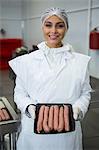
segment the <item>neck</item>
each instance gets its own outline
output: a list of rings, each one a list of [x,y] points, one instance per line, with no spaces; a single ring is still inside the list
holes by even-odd
[[[61,43],[59,43],[55,45],[51,45],[46,42],[46,45],[50,48],[58,48],[63,46],[63,44]]]

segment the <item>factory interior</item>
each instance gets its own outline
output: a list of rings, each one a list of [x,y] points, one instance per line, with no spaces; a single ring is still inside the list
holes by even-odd
[[[89,66],[90,82],[92,89],[91,95],[91,99],[88,111],[84,118],[81,122],[83,137],[83,150],[99,150],[99,0],[0,0],[0,102],[3,101],[5,105],[11,114],[12,119],[7,121],[0,121],[0,150],[17,150],[16,145],[18,137],[20,130],[20,110],[16,106],[14,102],[14,96],[15,78],[11,69],[8,64],[8,61],[15,57],[16,53],[18,53],[19,48],[25,52],[32,51],[34,46],[43,41],[43,37],[41,29],[41,22],[40,17],[42,13],[46,8],[53,7],[58,7],[66,9],[68,14],[69,22],[69,29],[64,39],[64,43],[68,43],[72,45],[75,52],[87,55],[91,57],[91,60]]]

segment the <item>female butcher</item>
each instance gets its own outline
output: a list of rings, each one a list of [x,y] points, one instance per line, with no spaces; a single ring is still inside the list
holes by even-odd
[[[10,67],[13,69],[16,75],[16,84],[14,92],[14,100],[18,107],[21,111],[21,119],[22,126],[20,134],[18,139],[17,146],[17,150],[82,150],[82,136],[80,123],[80,119],[83,119],[88,109],[89,104],[90,100],[90,96],[91,88],[89,82],[88,68],[88,64],[90,60],[90,57],[85,55],[74,52],[72,47],[69,43],[64,44],[63,39],[69,28],[67,15],[64,9],[56,8],[50,8],[45,11],[41,18],[42,22],[42,30],[44,35],[45,41],[37,45],[38,46],[38,50],[22,56],[17,57],[9,62]],[[42,129],[46,132],[50,132],[52,129],[58,132],[60,134],[34,134],[35,105],[38,103],[68,103],[72,105],[73,111],[73,116],[75,120],[75,131],[72,132],[60,133],[63,129],[64,127],[68,132],[69,128],[69,120],[66,114],[68,114],[68,107],[57,107],[57,105],[52,105],[50,110],[48,106],[42,106],[39,112],[38,122],[37,127],[37,132],[39,133]]]

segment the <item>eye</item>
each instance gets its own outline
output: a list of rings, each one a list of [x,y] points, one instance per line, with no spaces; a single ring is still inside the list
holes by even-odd
[[[59,28],[60,29],[65,27],[65,24],[61,23],[63,24],[57,24],[57,28]]]
[[[51,28],[52,26],[52,24],[46,23],[45,22],[45,27]]]

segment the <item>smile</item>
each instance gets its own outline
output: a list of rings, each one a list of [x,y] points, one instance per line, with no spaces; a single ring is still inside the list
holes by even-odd
[[[50,39],[52,40],[56,40],[58,37],[58,35],[49,35]]]

